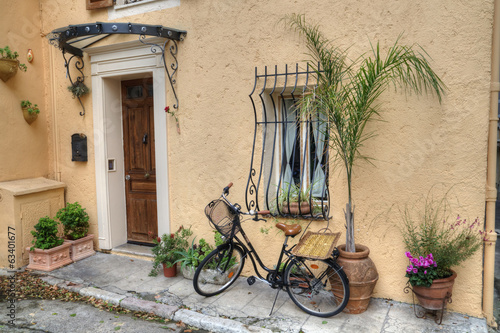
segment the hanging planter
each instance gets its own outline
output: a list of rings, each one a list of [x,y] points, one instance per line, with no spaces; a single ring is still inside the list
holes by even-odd
[[[21,101],[21,106],[23,113],[24,118],[26,122],[30,125],[36,120],[40,111],[37,104],[33,104],[28,100],[25,100]]]
[[[26,64],[22,64],[17,60],[18,56],[19,56],[17,52],[12,52],[8,45],[4,48],[0,48],[0,79],[5,82],[6,82],[17,73],[19,67],[23,71],[27,70]]]

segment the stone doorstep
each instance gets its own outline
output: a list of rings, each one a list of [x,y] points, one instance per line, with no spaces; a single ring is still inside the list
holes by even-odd
[[[30,247],[26,248],[29,253],[29,265],[26,267],[29,269],[45,271],[51,271],[58,268],[73,262],[70,256],[70,243],[64,243],[61,245],[50,249],[44,250],[35,248],[34,251],[30,251]]]
[[[71,258],[74,262],[86,258],[95,254],[93,246],[93,242],[94,234],[89,234],[82,238],[75,240],[66,240],[63,242],[71,244],[70,252]]]

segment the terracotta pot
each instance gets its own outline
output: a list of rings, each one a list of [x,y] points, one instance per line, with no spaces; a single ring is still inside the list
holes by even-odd
[[[24,118],[27,123],[31,125],[36,119],[37,119],[38,115],[37,113],[29,113],[28,109],[26,108],[22,108]]]
[[[338,264],[343,267],[343,269],[349,279],[350,297],[344,312],[352,314],[356,314],[363,313],[367,309],[375,286],[378,280],[379,276],[374,263],[369,257],[369,249],[365,246],[357,244],[355,253],[346,252],[345,249],[346,245],[344,244],[338,247],[340,254],[339,258],[337,260]]]
[[[174,264],[174,265],[168,268],[167,268],[165,264],[161,264],[163,265],[163,270],[165,278],[166,277],[175,277],[177,272],[177,263]]]
[[[88,235],[79,239],[75,240],[66,240],[64,241],[71,244],[70,253],[72,261],[77,261],[86,258],[95,254],[93,245],[93,241],[94,235],[89,233]]]
[[[6,82],[17,73],[19,64],[19,60],[8,59],[2,58],[4,59],[0,59],[0,79],[1,79],[5,82]]]
[[[304,215],[305,214],[309,214],[311,211],[311,207],[309,203],[307,202],[301,202],[300,205],[300,213],[299,210],[299,206],[298,202],[290,202],[288,206],[288,202],[284,202],[281,207],[281,211],[286,214],[291,214],[296,215],[300,214]]]
[[[63,243],[62,245],[49,249],[45,250],[35,248],[34,251],[30,251],[30,248],[26,248],[29,253],[29,264],[26,268],[30,269],[46,271],[50,271],[68,264],[72,263],[69,251],[70,251],[71,244],[67,243]]]
[[[451,297],[452,295],[452,290],[455,280],[457,276],[456,272],[452,271],[453,275],[447,278],[433,280],[433,284],[429,287],[419,286],[413,286],[413,291],[419,301],[420,305],[425,308],[431,310],[441,310],[443,307],[443,303],[446,304],[445,300],[446,296]]]

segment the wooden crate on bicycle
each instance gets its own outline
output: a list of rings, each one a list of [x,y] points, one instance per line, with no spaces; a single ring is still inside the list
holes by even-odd
[[[331,256],[337,242],[340,236],[340,233],[320,232],[316,232],[308,231],[300,240],[299,242],[291,252],[293,254],[298,257],[301,257],[320,260],[329,258]]]

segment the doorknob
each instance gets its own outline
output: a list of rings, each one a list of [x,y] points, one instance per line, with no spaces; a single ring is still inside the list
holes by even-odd
[[[130,178],[130,175],[126,175],[125,178],[125,180],[130,180],[131,176]]]
[[[147,142],[148,136],[148,135],[149,134],[145,133],[142,139],[142,143],[145,144],[149,143]]]
[[[150,173],[148,172],[146,172],[144,176],[144,178],[148,179],[150,177]]]

